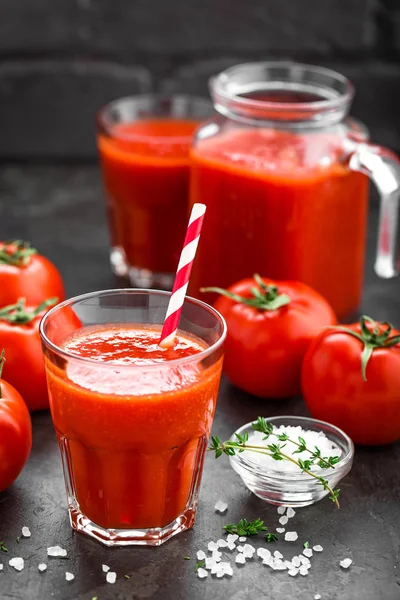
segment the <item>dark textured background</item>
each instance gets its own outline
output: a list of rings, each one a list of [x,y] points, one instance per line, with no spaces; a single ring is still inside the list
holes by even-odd
[[[0,0],[0,160],[95,160],[93,123],[96,110],[111,99],[124,95],[158,90],[187,92],[206,95],[209,76],[230,65],[243,61],[288,58],[331,66],[349,76],[356,85],[357,93],[353,114],[368,123],[375,141],[400,151],[400,0],[73,0]]]

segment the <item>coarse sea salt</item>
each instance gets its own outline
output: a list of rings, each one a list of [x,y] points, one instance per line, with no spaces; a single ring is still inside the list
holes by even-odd
[[[348,558],[346,558],[341,561],[340,562],[340,566],[345,569],[348,569],[352,563],[353,562],[352,559]]]
[[[207,570],[203,568],[199,568],[197,572],[199,578],[202,579],[207,577],[208,575],[208,574]]]
[[[289,519],[288,518],[286,515],[284,515],[279,518],[279,522],[281,525],[285,525],[287,524]]]
[[[238,553],[235,558],[235,562],[238,564],[245,564],[246,562],[246,558],[243,553]]]
[[[283,515],[286,511],[287,506],[278,506],[277,511],[279,515]]]
[[[206,555],[204,551],[200,550],[196,554],[198,562],[206,559]],[[105,566],[106,565],[103,565],[103,571]],[[108,568],[107,571],[109,568],[108,566]]]
[[[316,545],[312,547],[313,551],[317,552],[321,552],[323,551],[323,547],[320,545]]]
[[[106,573],[110,570],[110,567],[108,565],[102,564],[102,571]]]
[[[240,536],[238,540],[240,542],[245,542],[247,541],[247,537],[243,536]]]
[[[9,565],[18,571],[22,571],[24,568],[24,559],[20,557],[16,557],[9,560]]]
[[[298,535],[297,532],[293,531],[291,531],[285,533],[285,541],[293,542],[297,540],[298,539]]]
[[[289,519],[294,517],[296,513],[294,509],[291,507],[290,506],[287,510],[286,514]]]
[[[74,580],[75,576],[71,573],[70,572],[66,572],[65,574],[65,578],[67,582]]]
[[[114,584],[116,581],[116,572],[114,572],[108,571],[106,577],[106,581],[110,584]]]
[[[303,437],[308,448],[314,448],[316,445],[321,451],[321,455],[325,457],[340,456],[341,452],[340,448],[327,438],[327,436],[321,431],[305,430],[299,426],[286,426],[282,425],[278,428],[274,427],[274,435],[287,434],[289,437],[297,442],[298,438]],[[265,454],[257,453],[248,450],[240,454],[245,460],[265,467],[271,470],[283,472],[298,472],[299,466],[289,461],[276,461],[272,457]],[[260,432],[256,431],[250,434],[248,441],[248,445],[265,446],[264,434]],[[297,459],[305,456],[305,453],[299,454],[295,453],[298,449],[298,445],[288,440],[285,443],[285,453]],[[314,470],[322,470],[316,463]],[[285,507],[280,506],[277,513],[282,514],[280,510]]]
[[[66,557],[67,555],[67,551],[59,546],[55,546],[53,547],[48,547],[47,550],[47,555],[51,557]]]
[[[0,564],[0,571],[2,571],[4,567],[4,565],[2,564]]]
[[[309,557],[313,556],[313,550],[310,548],[306,548],[303,550],[303,554],[304,556],[309,558]]]
[[[276,532],[279,533],[283,533],[285,532],[285,528],[283,527],[278,527],[277,529],[276,527]]]
[[[228,505],[227,503],[221,500],[218,500],[215,504],[214,508],[216,512],[223,513],[227,511]]]
[[[43,572],[47,570],[47,565],[44,563],[40,563],[38,566],[38,570],[41,572]]]
[[[319,594],[315,594],[314,596],[314,600],[321,600],[322,597],[321,594],[317,593]]]
[[[30,538],[31,537],[31,533],[28,527],[24,526],[23,528],[22,526],[22,536],[26,538]]]

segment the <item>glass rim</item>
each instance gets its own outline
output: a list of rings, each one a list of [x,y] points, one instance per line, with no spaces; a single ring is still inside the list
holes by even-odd
[[[104,368],[115,369],[116,365],[120,369],[131,369],[151,370],[170,367],[171,365],[174,367],[205,359],[221,347],[225,340],[227,332],[227,325],[225,319],[218,311],[208,304],[195,298],[189,296],[185,296],[185,300],[213,315],[222,325],[222,333],[216,342],[198,353],[185,357],[159,363],[155,363],[146,365],[136,364],[119,364],[110,362],[108,363],[77,355],[62,348],[50,340],[44,330],[46,322],[56,313],[60,310],[74,304],[91,298],[115,294],[145,294],[149,295],[153,294],[161,296],[171,296],[171,292],[146,288],[115,288],[112,289],[96,291],[83,294],[67,299],[53,307],[43,315],[39,325],[39,331],[42,342],[48,349],[60,356],[68,360],[73,359],[82,363]]]
[[[311,64],[293,61],[257,61],[242,63],[229,67],[217,75],[210,78],[210,86],[219,97],[228,102],[233,100],[240,103],[243,107],[250,109],[255,109],[269,111],[274,111],[278,110],[282,112],[305,111],[315,110],[316,111],[331,109],[339,107],[351,101],[355,93],[354,86],[348,78],[335,70],[329,68]],[[341,83],[344,87],[344,91],[336,96],[328,99],[300,102],[281,102],[258,100],[252,99],[227,90],[228,78],[238,73],[244,69],[254,68],[256,67],[261,69],[265,68],[272,69],[293,69],[294,67],[329,77],[334,81]]]
[[[205,120],[211,117],[212,107],[212,103],[210,99],[202,96],[187,94],[155,92],[155,93],[140,94],[124,96],[112,100],[103,106],[97,111],[96,120],[98,125],[103,128],[108,135],[113,139],[129,141],[147,141],[151,139],[153,144],[163,144],[167,139],[169,143],[179,144],[192,141],[193,133],[187,135],[173,136],[156,136],[131,133],[117,133],[112,129],[113,125],[107,117],[110,110],[117,107],[122,103],[128,103],[139,106],[143,102],[170,100],[182,100],[209,107],[210,111],[210,115],[202,120]],[[150,116],[145,118],[167,118],[172,121],[177,117],[168,116],[164,117],[156,115]],[[139,118],[128,122],[139,122],[146,119]],[[180,116],[180,120],[188,119],[188,116]],[[199,126],[201,122],[199,119]]]

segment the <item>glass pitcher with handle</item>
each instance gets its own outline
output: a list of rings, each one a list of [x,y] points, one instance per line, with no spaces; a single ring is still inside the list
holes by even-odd
[[[328,69],[289,62],[246,63],[231,68],[210,79],[210,90],[218,115],[198,129],[193,145],[190,203],[201,202],[207,204],[207,214],[189,288],[191,294],[212,302],[212,297],[201,293],[200,288],[210,286],[225,287],[256,272],[274,279],[300,280],[313,287],[328,299],[339,317],[349,316],[358,309],[362,290],[368,206],[368,177],[374,182],[381,196],[381,205],[378,248],[375,269],[379,277],[390,278],[397,274],[397,209],[400,185],[400,162],[390,151],[370,143],[366,127],[348,115],[354,92],[351,82],[340,74]]]

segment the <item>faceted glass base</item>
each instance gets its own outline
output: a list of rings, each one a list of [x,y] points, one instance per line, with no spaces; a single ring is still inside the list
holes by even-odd
[[[69,509],[70,520],[72,528],[77,531],[91,537],[109,547],[140,545],[153,546],[159,546],[174,536],[183,531],[189,529],[194,525],[196,513],[196,506],[189,507],[171,523],[161,528],[137,529],[106,529],[92,522],[79,511],[70,504]]]
[[[152,288],[166,290],[171,290],[173,285],[174,278],[174,274],[170,273],[158,273],[147,269],[130,266],[127,261],[124,251],[121,247],[112,247],[110,254],[110,261],[112,270],[115,275],[119,277],[124,277],[128,278],[132,287],[139,288]]]

